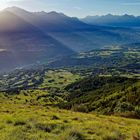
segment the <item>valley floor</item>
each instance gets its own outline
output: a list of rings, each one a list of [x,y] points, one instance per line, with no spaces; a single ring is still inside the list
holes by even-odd
[[[3,140],[140,140],[140,120],[130,119],[118,117],[98,115],[82,113],[74,112],[65,110],[61,110],[56,108],[50,107],[46,107],[35,105],[16,103],[12,101],[5,102],[1,100],[0,105],[0,139]]]

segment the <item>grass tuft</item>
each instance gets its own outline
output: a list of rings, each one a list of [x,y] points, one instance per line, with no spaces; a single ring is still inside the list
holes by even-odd
[[[138,131],[136,132],[132,135],[132,140],[140,140],[140,131]]]
[[[85,140],[85,137],[80,130],[81,129],[76,130],[78,129],[68,129],[61,134],[60,135],[58,140]]]
[[[54,124],[49,124],[41,123],[37,123],[35,126],[37,129],[42,131],[50,133],[50,132],[56,128],[56,125]]]

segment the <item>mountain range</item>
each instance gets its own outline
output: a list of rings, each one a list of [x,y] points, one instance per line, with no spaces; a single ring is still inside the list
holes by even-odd
[[[120,15],[116,15],[108,14],[109,15],[99,16],[88,16],[82,19],[81,20],[86,23],[89,24],[96,25],[107,26],[122,27],[140,27],[140,16],[136,16],[138,17],[131,15],[127,15],[127,14],[119,16]]]
[[[0,12],[0,71],[4,71],[19,67],[42,62],[47,62],[50,60],[66,56],[72,55],[76,53],[93,50],[94,49],[103,47],[109,45],[116,45],[128,43],[138,42],[140,39],[139,31],[135,29],[115,27],[110,27],[95,25],[90,25],[81,21],[77,18],[73,17],[69,17],[61,13],[54,12],[47,13],[43,11],[41,12],[30,12],[20,8],[16,7],[9,7]]]

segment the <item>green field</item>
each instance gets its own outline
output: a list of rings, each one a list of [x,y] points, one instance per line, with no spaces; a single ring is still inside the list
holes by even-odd
[[[59,69],[61,70],[50,70],[46,72],[45,73],[44,78],[44,82],[38,87],[42,88],[40,87],[44,88],[45,87],[50,87],[63,88],[67,85],[74,82],[79,79],[80,79],[80,76],[75,74],[75,75],[68,71],[61,69],[63,70]]]

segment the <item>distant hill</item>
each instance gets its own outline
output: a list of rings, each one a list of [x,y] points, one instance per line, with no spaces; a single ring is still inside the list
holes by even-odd
[[[126,14],[121,16],[108,14],[109,15],[101,16],[88,16],[82,19],[81,20],[86,23],[94,25],[110,26],[119,27],[140,27],[140,16],[136,17],[132,15],[128,15]]]

